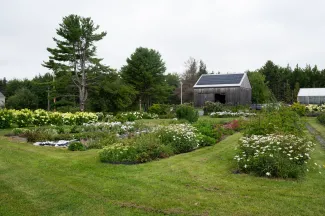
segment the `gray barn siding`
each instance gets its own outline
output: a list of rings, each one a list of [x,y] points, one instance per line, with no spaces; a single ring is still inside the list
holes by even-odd
[[[215,100],[215,94],[225,94],[226,105],[227,104],[236,105],[240,104],[244,105],[245,104],[250,104],[251,102],[251,89],[247,88],[237,87],[227,87],[223,88],[195,88],[194,91],[194,104],[196,107],[200,107],[204,105],[205,101],[210,101],[214,102]]]
[[[246,88],[251,89],[251,86],[247,75],[245,74],[242,82],[240,86],[243,88]]]

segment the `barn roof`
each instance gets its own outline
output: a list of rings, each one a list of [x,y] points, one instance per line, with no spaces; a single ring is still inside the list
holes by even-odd
[[[299,93],[298,91],[298,96],[325,96],[325,88],[300,88]]]
[[[0,91],[0,98],[5,97]]]
[[[200,77],[197,82],[194,86],[194,88],[207,87],[227,87],[240,86],[240,85],[244,78],[245,73],[238,73],[234,74],[205,74]]]

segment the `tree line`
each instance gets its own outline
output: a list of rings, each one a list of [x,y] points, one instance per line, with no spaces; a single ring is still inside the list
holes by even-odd
[[[161,103],[176,104],[180,103],[180,81],[183,80],[185,91],[185,101],[191,102],[191,86],[200,74],[207,73],[206,66],[202,60],[198,61],[191,57],[186,64],[187,69],[182,76],[175,73],[167,73],[165,64],[159,52],[153,49],[142,47],[137,48],[126,61],[125,65],[119,70],[110,67],[102,63],[103,59],[97,56],[96,42],[102,40],[108,33],[99,31],[99,26],[94,24],[93,19],[74,15],[70,15],[63,18],[62,22],[56,30],[57,36],[53,38],[56,47],[46,49],[50,53],[48,60],[44,61],[42,65],[51,71],[43,75],[39,75],[30,80],[26,79],[0,80],[0,91],[6,95],[6,107],[18,109],[25,108],[35,109],[39,108],[51,110],[71,111],[80,110],[114,112],[128,110],[148,109],[154,103]]]
[[[263,103],[268,101],[273,100],[284,102],[289,104],[297,101],[297,95],[300,88],[325,88],[325,69],[319,70],[316,65],[312,67],[309,65],[307,65],[303,68],[297,65],[293,70],[288,64],[286,67],[282,67],[273,63],[273,62],[269,60],[260,68],[254,71],[248,71],[249,79],[253,88],[252,91],[252,99],[254,103]]]
[[[209,74],[206,64],[201,60],[197,60],[191,57],[185,62],[185,71],[180,75],[176,73],[167,73],[165,63],[160,53],[156,50],[139,46],[126,60],[126,64],[119,69],[115,69],[103,64],[103,59],[97,56],[97,50],[96,43],[104,38],[108,33],[99,31],[99,26],[94,24],[92,18],[75,15],[70,15],[63,18],[62,22],[56,30],[57,36],[53,38],[56,47],[46,49],[50,53],[48,60],[44,61],[42,65],[50,70],[47,74],[35,76],[33,79],[13,80],[0,79],[0,90],[6,97],[6,107],[18,109],[27,108],[34,109],[39,108],[51,110],[70,111],[82,110],[112,112],[141,109],[146,110],[154,103],[179,104],[181,91],[180,85],[182,81],[183,102],[193,102],[193,86],[202,74]],[[274,100],[290,103],[295,102],[300,87],[325,87],[325,70],[319,70],[316,66],[312,67],[308,65],[304,68],[297,66],[293,69],[288,66],[284,67],[276,65],[271,61],[267,61],[265,65],[254,71],[247,71],[252,87],[252,103],[263,103]]]

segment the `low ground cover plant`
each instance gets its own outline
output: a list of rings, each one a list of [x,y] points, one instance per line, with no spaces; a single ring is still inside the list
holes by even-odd
[[[249,137],[242,137],[239,142],[238,153],[234,158],[238,165],[239,170],[246,173],[253,173],[259,176],[290,178],[297,178],[302,176],[307,170],[306,166],[307,162],[311,159],[310,154],[315,144],[304,138],[293,135],[286,135],[271,134],[267,135],[253,135]]]

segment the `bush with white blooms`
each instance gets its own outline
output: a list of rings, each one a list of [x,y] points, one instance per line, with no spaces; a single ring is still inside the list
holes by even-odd
[[[212,112],[210,115],[210,117],[218,118],[227,117],[236,117],[243,116],[247,117],[249,116],[253,116],[257,115],[255,113],[243,112],[239,111],[241,112],[234,112],[224,111],[222,112]]]
[[[254,173],[260,176],[289,178],[297,178],[307,170],[306,166],[307,162],[311,159],[310,152],[313,151],[315,144],[307,139],[295,136],[296,135],[284,135],[270,134],[268,135],[253,135],[249,137],[242,137],[239,141],[238,153],[234,158],[237,162],[240,171],[247,173]]]

